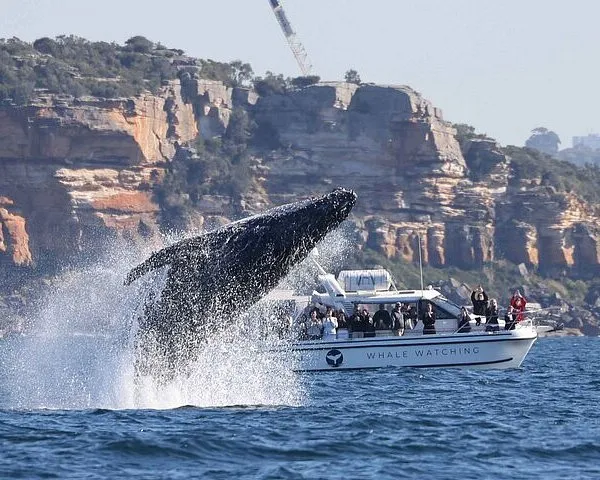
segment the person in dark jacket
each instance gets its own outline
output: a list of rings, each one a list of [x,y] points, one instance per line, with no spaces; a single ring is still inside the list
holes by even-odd
[[[362,338],[364,334],[364,325],[362,315],[358,305],[356,305],[353,314],[350,319],[349,323],[350,329],[352,333],[353,338]]]
[[[486,311],[486,331],[490,331],[495,332],[499,331],[499,327],[498,318],[499,314],[498,311],[498,307],[496,299],[491,299],[489,306]]]
[[[347,329],[348,327],[348,323],[346,317],[346,316],[343,310],[339,310],[336,312],[336,316],[338,321],[338,328],[343,329]]]
[[[466,308],[462,306],[461,311],[458,320],[458,328],[457,332],[460,333],[467,333],[471,331],[470,320],[470,318]]]
[[[476,289],[472,291],[471,298],[473,306],[473,314],[477,316],[476,325],[480,325],[481,321],[481,316],[485,316],[488,305],[488,295],[480,284]]]
[[[423,315],[423,322],[424,326],[423,330],[423,334],[436,334],[435,324],[436,318],[434,310],[433,312],[433,307],[431,303],[428,303],[425,311]]]
[[[392,328],[392,319],[390,313],[386,309],[384,304],[380,304],[379,309],[373,316],[373,322],[377,330],[388,330]]]
[[[369,311],[365,308],[362,313],[362,316],[364,328],[364,337],[376,337],[376,329]]]
[[[505,330],[514,330],[515,328],[517,315],[514,312],[513,308],[510,304],[509,306],[506,313],[504,317],[505,321]]]

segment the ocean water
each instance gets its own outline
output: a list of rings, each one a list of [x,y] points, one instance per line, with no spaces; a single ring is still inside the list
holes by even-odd
[[[450,479],[600,479],[600,375],[600,338],[544,338],[537,341],[520,369],[479,371],[454,369],[389,369],[318,374],[286,374],[271,363],[261,363],[253,356],[240,357],[255,367],[203,365],[209,372],[193,378],[190,384],[155,391],[138,400],[131,396],[121,362],[107,361],[110,341],[82,336],[52,344],[52,349],[21,339],[0,340],[0,478],[28,478],[250,479],[421,478]],[[220,357],[213,352],[211,358],[227,363],[227,358],[239,356],[236,351],[225,348]],[[63,362],[65,356],[76,361]]]

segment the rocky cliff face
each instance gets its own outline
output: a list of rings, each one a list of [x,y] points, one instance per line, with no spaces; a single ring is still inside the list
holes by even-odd
[[[541,185],[541,180],[513,178],[510,161],[492,140],[475,139],[460,148],[454,129],[434,106],[409,87],[323,83],[286,94],[258,97],[249,90],[228,88],[218,82],[187,78],[165,85],[160,94],[117,100],[59,98],[43,95],[27,107],[0,106],[0,263],[6,273],[11,268],[31,269],[72,260],[77,253],[87,253],[100,247],[107,238],[118,236],[134,239],[151,236],[158,230],[159,205],[152,192],[179,146],[191,141],[199,134],[207,138],[224,133],[234,106],[247,109],[258,124],[279,142],[280,149],[253,149],[253,184],[240,200],[207,195],[198,204],[202,217],[231,217],[235,211],[255,211],[329,190],[338,184],[356,189],[360,197],[353,218],[361,243],[391,258],[417,261],[420,237],[424,262],[436,266],[476,267],[500,258],[549,270],[568,269],[584,272],[596,271],[599,263],[600,212],[573,193],[559,193]]]
[[[152,186],[161,179],[165,163],[175,155],[176,142],[185,142],[197,137],[197,128],[192,106],[182,102],[179,85],[171,85],[163,90],[163,96],[147,95],[132,99],[116,100],[89,99],[83,100],[43,96],[27,107],[0,107],[0,258],[3,264],[30,267],[40,264],[63,262],[98,246],[106,237],[151,234],[156,227],[156,219],[159,206],[153,201]]]

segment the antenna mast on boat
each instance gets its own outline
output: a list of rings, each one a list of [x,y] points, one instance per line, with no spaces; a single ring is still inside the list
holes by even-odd
[[[278,0],[269,0],[270,5],[286,39],[298,64],[303,75],[306,76],[310,75],[312,70],[312,66],[306,50],[298,38],[289,21],[282,6]]]
[[[423,273],[422,262],[422,256],[421,239],[420,234],[417,234],[418,240],[419,261],[420,275],[421,291],[425,290],[424,289]]]

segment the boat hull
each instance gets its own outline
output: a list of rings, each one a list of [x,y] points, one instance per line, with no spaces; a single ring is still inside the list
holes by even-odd
[[[388,367],[445,368],[455,367],[462,368],[492,369],[518,368],[537,338],[537,334],[534,328],[520,328],[510,331],[439,335],[421,335],[417,336],[361,338],[348,340],[316,341],[297,342],[292,348],[296,371],[329,371],[382,368]]]

